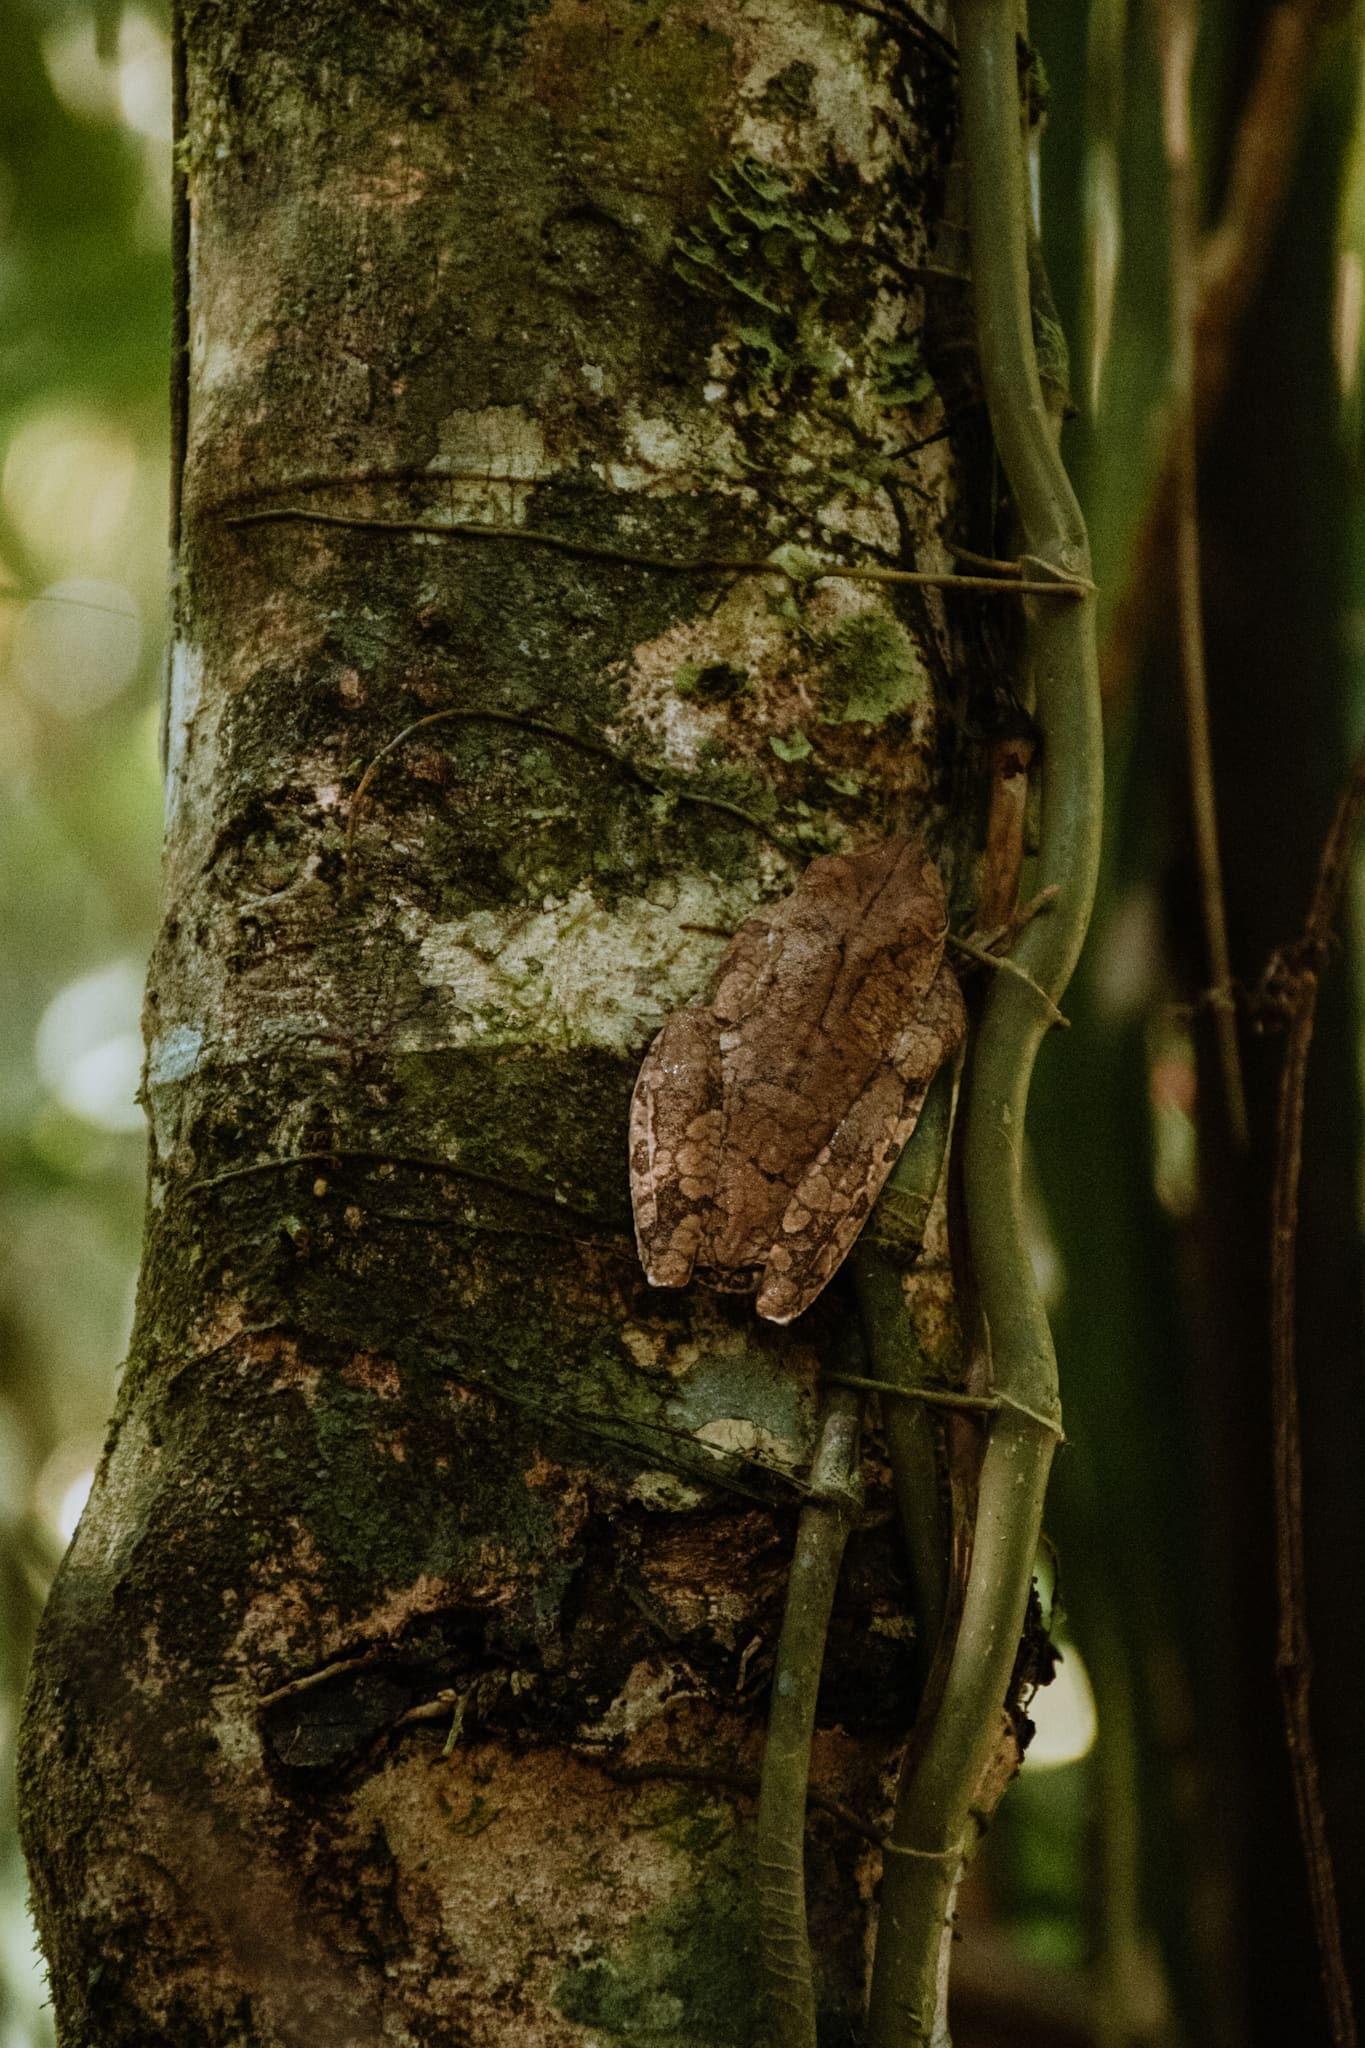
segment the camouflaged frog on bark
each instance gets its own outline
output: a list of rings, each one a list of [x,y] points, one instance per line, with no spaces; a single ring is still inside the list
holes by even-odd
[[[792,893],[744,923],[722,957],[711,1004],[674,1012],[654,1041],[638,1075],[631,1106],[631,1184],[639,1253],[650,1283],[678,1289],[694,1277],[723,1292],[756,1292],[759,1315],[784,1324],[809,1307],[849,1252],[915,1123],[932,1077],[960,1042],[966,1025],[961,993],[943,954],[948,918],[943,884],[918,839],[891,838],[858,854],[814,860]]]

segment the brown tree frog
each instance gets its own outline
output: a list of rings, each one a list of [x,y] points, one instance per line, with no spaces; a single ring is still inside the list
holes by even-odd
[[[759,1316],[785,1324],[808,1308],[846,1257],[913,1128],[930,1083],[965,1033],[965,1013],[958,983],[944,956],[948,910],[940,876],[917,839],[895,836],[857,853],[815,858],[791,893],[741,925],[721,958],[710,1005],[675,1011],[649,1048],[634,1088],[630,1122],[632,1200],[641,1261],[652,1285],[679,1289],[694,1277],[723,1292],[756,1292]]]

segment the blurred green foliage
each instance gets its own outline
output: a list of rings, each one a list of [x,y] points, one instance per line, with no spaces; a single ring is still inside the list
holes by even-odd
[[[146,1147],[134,1093],[139,984],[153,931],[160,809],[155,733],[165,610],[170,148],[169,20],[156,4],[104,20],[101,56],[91,7],[10,0],[0,64],[0,957],[0,1503],[4,1560],[0,1591],[0,2043],[15,2048],[48,2038],[41,1982],[30,1959],[11,1787],[17,1696],[36,1614],[103,1434],[132,1312]]]

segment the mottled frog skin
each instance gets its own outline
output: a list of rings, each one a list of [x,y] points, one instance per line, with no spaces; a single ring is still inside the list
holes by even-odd
[[[630,1125],[632,1201],[641,1260],[651,1284],[680,1289],[694,1277],[715,1289],[756,1294],[759,1316],[786,1324],[809,1307],[846,1257],[913,1128],[931,1080],[962,1039],[966,1020],[959,986],[943,955],[948,915],[942,881],[918,840],[897,836],[855,854],[816,858],[791,894],[753,916],[736,932],[721,960],[710,1005],[675,1011],[649,1048],[633,1091]]]

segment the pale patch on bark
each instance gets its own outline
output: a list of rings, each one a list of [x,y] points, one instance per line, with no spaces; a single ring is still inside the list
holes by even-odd
[[[254,372],[268,351],[263,345],[254,352],[243,345],[243,336],[219,332],[210,343],[204,340],[204,322],[196,321],[193,332],[191,361],[197,396],[202,400],[215,393],[219,387],[230,386],[238,379]],[[255,338],[262,343],[269,330],[261,330]]]
[[[682,415],[644,414],[628,403],[621,411],[622,453],[614,462],[593,461],[590,468],[617,490],[659,496],[669,492],[704,490],[713,497],[737,496],[745,505],[757,505],[759,496],[745,478],[743,445],[730,416],[714,407],[690,408]]]
[[[894,95],[895,70],[889,54],[877,74],[864,51],[854,56],[849,43],[859,40],[872,47],[877,24],[850,19],[831,8],[798,13],[778,0],[750,0],[747,6],[727,14],[725,25],[735,44],[740,117],[735,130],[736,148],[794,169],[821,169],[812,145],[829,146],[869,184],[883,175],[897,149],[895,138],[905,116]],[[797,63],[810,67],[813,120],[799,124],[755,107],[771,80]]]
[[[116,1574],[126,1545],[135,1539],[143,1515],[145,1503],[157,1487],[162,1463],[161,1448],[141,1414],[132,1410],[117,1431],[77,1528],[66,1562],[67,1573],[106,1576]]]
[[[202,650],[178,637],[170,649],[164,793],[164,826],[168,836],[176,826],[187,772],[193,724],[201,701],[204,667]]]
[[[169,1031],[158,1035],[151,1043],[147,1074],[148,1083],[155,1087],[185,1080],[196,1070],[203,1047],[205,1037],[200,1029],[184,1024],[178,1024]]]
[[[269,1579],[250,1591],[234,1646],[235,1660],[248,1670],[276,1669],[282,1660],[293,1658],[298,1643],[318,1646],[317,1662],[321,1664],[342,1653],[335,1647],[340,1625],[334,1608],[324,1605],[321,1592],[325,1564],[312,1536],[295,1516],[279,1523],[275,1555],[258,1561],[253,1568],[258,1582]]]
[[[321,811],[344,812],[349,804],[351,792],[337,777],[338,763],[331,755],[312,756],[304,754],[298,758],[298,779],[308,791],[312,800]],[[313,849],[299,875],[313,875],[321,858],[319,850]]]
[[[210,1727],[221,1764],[239,1783],[241,1772],[259,1772],[262,1763],[261,1742],[258,1730],[255,1688],[245,1681],[232,1685],[215,1687],[210,1694]]]
[[[739,1327],[720,1310],[721,1297],[699,1288],[695,1293],[688,1337],[673,1342],[665,1361],[676,1385],[675,1399],[685,1401],[690,1386],[704,1373],[722,1379],[730,1373],[754,1370],[757,1361],[768,1356],[745,1327]],[[783,1422],[795,1415],[796,1390],[812,1383],[820,1367],[815,1346],[788,1341],[782,1352]],[[803,1430],[792,1423],[785,1430],[787,1439],[800,1438],[789,1453],[794,1460],[805,1461],[811,1449]],[[733,1403],[726,1409],[719,1401],[711,1401],[704,1419],[709,1421],[716,1412],[739,1412]],[[692,1427],[700,1427],[696,1419],[677,1413],[670,1418]],[[764,1426],[777,1427],[771,1416]]]
[[[891,554],[898,554],[900,545],[894,512],[884,494],[861,499],[843,491],[816,510],[815,520],[836,545],[850,539]]]
[[[676,1345],[670,1362],[675,1387],[667,1409],[667,1420],[716,1450],[761,1457],[764,1464],[795,1473],[809,1459],[813,1422],[811,1393],[819,1371],[819,1357],[813,1345],[795,1347],[784,1354],[781,1366],[747,1332],[723,1321],[717,1296],[698,1288],[691,1320],[691,1339]]]
[[[553,1993],[559,1976],[594,1944],[590,1929],[626,1928],[675,1895],[695,1875],[689,1858],[651,1832],[619,1825],[620,1788],[571,1754],[530,1750],[512,1757],[494,1745],[475,1744],[439,1761],[415,1750],[361,1788],[353,1810],[353,1838],[358,1850],[381,1828],[398,1870],[398,1908],[409,1933],[427,1937],[389,1963],[392,1978],[412,1977],[424,1990],[433,2019],[457,2019],[461,2038],[474,2043],[515,2041],[518,2048],[578,2048],[595,2037],[556,2012]],[[547,1823],[553,1827],[554,1854],[547,1854]],[[509,1998],[517,2017],[509,2026]]]
[[[790,1456],[791,1447],[779,1437],[761,1427],[748,1417],[722,1416],[707,1423],[694,1433],[700,1441],[727,1452],[760,1457],[776,1462],[782,1462]]]
[[[671,1009],[687,1001],[704,985],[717,960],[726,935],[753,909],[754,896],[706,874],[681,875],[647,897],[625,898],[610,911],[583,885],[562,899],[546,898],[541,909],[482,910],[448,923],[432,922],[410,906],[399,913],[400,925],[419,952],[429,986],[447,997],[437,1032],[442,1046],[521,1044],[601,1047],[626,1053],[638,1049]],[[431,1046],[431,1027],[422,1026],[419,1043]]]
[[[656,1371],[667,1368],[670,1349],[668,1340],[662,1332],[643,1328],[637,1325],[627,1324],[618,1332],[621,1342],[635,1364],[648,1371]]]
[[[493,523],[522,524],[530,486],[555,476],[559,465],[547,452],[543,424],[521,405],[454,411],[439,422],[437,452],[427,464],[428,474],[448,478],[447,495],[443,495],[444,514],[453,519],[489,517]]]
[[[635,1734],[685,1699],[706,1699],[707,1689],[697,1681],[685,1663],[660,1656],[643,1660],[631,1668],[625,1683],[598,1719],[579,1730],[583,1740],[616,1741]]]
[[[672,768],[694,771],[707,747],[723,746],[727,760],[748,759],[769,769],[773,760],[769,737],[823,722],[818,675],[792,633],[790,621],[774,608],[774,585],[754,577],[734,586],[712,614],[683,621],[653,640],[640,644],[620,673],[623,708],[606,736],[624,748],[634,728],[647,734],[652,754]],[[884,601],[853,581],[832,579],[810,585],[800,599],[807,640],[819,641],[853,618],[884,611]],[[725,665],[743,673],[745,688],[721,702],[686,692],[688,677],[715,665]],[[919,767],[912,757],[903,763],[903,771]],[[928,735],[915,734],[916,747]]]
[[[147,1091],[157,1159],[165,1165],[175,1151],[187,1106],[209,1075],[277,1048],[313,1046],[333,1058],[339,1046],[381,1042],[392,1052],[531,1044],[637,1052],[665,1019],[707,984],[726,938],[791,871],[775,849],[764,848],[754,886],[727,884],[707,872],[662,877],[645,894],[605,907],[586,883],[536,906],[476,911],[456,920],[437,921],[413,904],[394,906],[384,946],[405,937],[438,1004],[391,1015],[384,991],[358,995],[353,962],[344,961],[331,980],[314,948],[320,909],[332,912],[332,890],[314,874],[318,856],[313,853],[290,884],[266,896],[239,897],[230,914],[271,920],[271,944],[253,970],[228,972],[225,945],[211,937],[181,951],[174,976],[162,974],[163,1006]],[[282,1103],[276,1141],[282,1153],[302,1148],[314,1106],[304,1097]],[[318,776],[312,792],[319,809],[340,809],[343,794]]]
[[[754,578],[733,586],[712,615],[681,621],[654,640],[639,644],[621,675],[623,702],[620,716],[606,732],[613,744],[624,746],[628,726],[641,726],[667,766],[694,770],[705,745],[724,740],[734,756],[746,725],[750,753],[757,752],[764,729],[784,729],[812,713],[814,678],[805,672],[788,623],[773,613],[772,598],[786,583]],[[678,690],[688,671],[723,663],[743,672],[747,680],[742,699],[710,704]],[[823,590],[811,599],[812,610],[822,606]]]
[[[705,1497],[703,1488],[689,1484],[670,1471],[648,1470],[638,1474],[627,1491],[628,1499],[652,1512],[672,1514],[687,1512],[699,1505]]]

